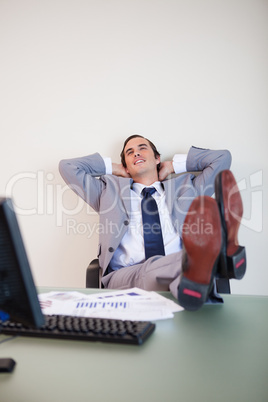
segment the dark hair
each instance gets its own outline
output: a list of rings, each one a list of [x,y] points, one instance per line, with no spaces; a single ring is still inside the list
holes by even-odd
[[[154,153],[154,155],[156,159],[161,156],[157,149],[155,145],[148,139],[140,135],[135,134],[130,136],[125,140],[123,147],[123,148],[120,155],[121,159],[121,161],[122,165],[126,168],[125,156],[124,151],[127,144],[131,139],[136,138],[142,138],[146,140],[147,140],[151,147]],[[157,166],[157,170],[159,171],[160,167],[160,162]]]

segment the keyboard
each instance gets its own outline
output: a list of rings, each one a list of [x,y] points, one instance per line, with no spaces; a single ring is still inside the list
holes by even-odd
[[[19,323],[10,321],[0,322],[0,334],[31,337],[49,338],[65,340],[95,341],[140,345],[152,334],[155,328],[155,324],[147,321],[126,321],[115,319],[108,319],[85,317],[78,317],[58,315],[45,315],[45,323],[40,329],[31,328]]]

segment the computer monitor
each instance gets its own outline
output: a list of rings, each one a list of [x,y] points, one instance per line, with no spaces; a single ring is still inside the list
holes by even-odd
[[[44,317],[41,310],[35,286],[21,234],[15,212],[14,211],[14,206],[10,198],[0,198],[0,308],[2,318],[4,311],[13,321],[20,322],[28,326],[41,327],[44,323]]]

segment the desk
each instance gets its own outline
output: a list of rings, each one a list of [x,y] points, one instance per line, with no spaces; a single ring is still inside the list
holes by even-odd
[[[205,306],[197,312],[177,312],[174,318],[156,322],[156,330],[142,347],[100,343],[90,343],[27,338],[18,338],[0,345],[0,357],[13,357],[18,362],[13,374],[0,374],[0,402],[89,402],[132,402],[136,401],[161,402],[165,401],[238,402],[268,402],[268,297],[224,295],[225,305]]]

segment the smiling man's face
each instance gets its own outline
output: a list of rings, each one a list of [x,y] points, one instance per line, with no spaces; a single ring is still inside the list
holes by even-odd
[[[126,165],[126,169],[129,174],[135,182],[140,182],[149,185],[158,180],[157,166],[160,162],[160,157],[155,157],[154,152],[149,143],[145,138],[135,137],[127,142],[124,151],[125,161]]]

